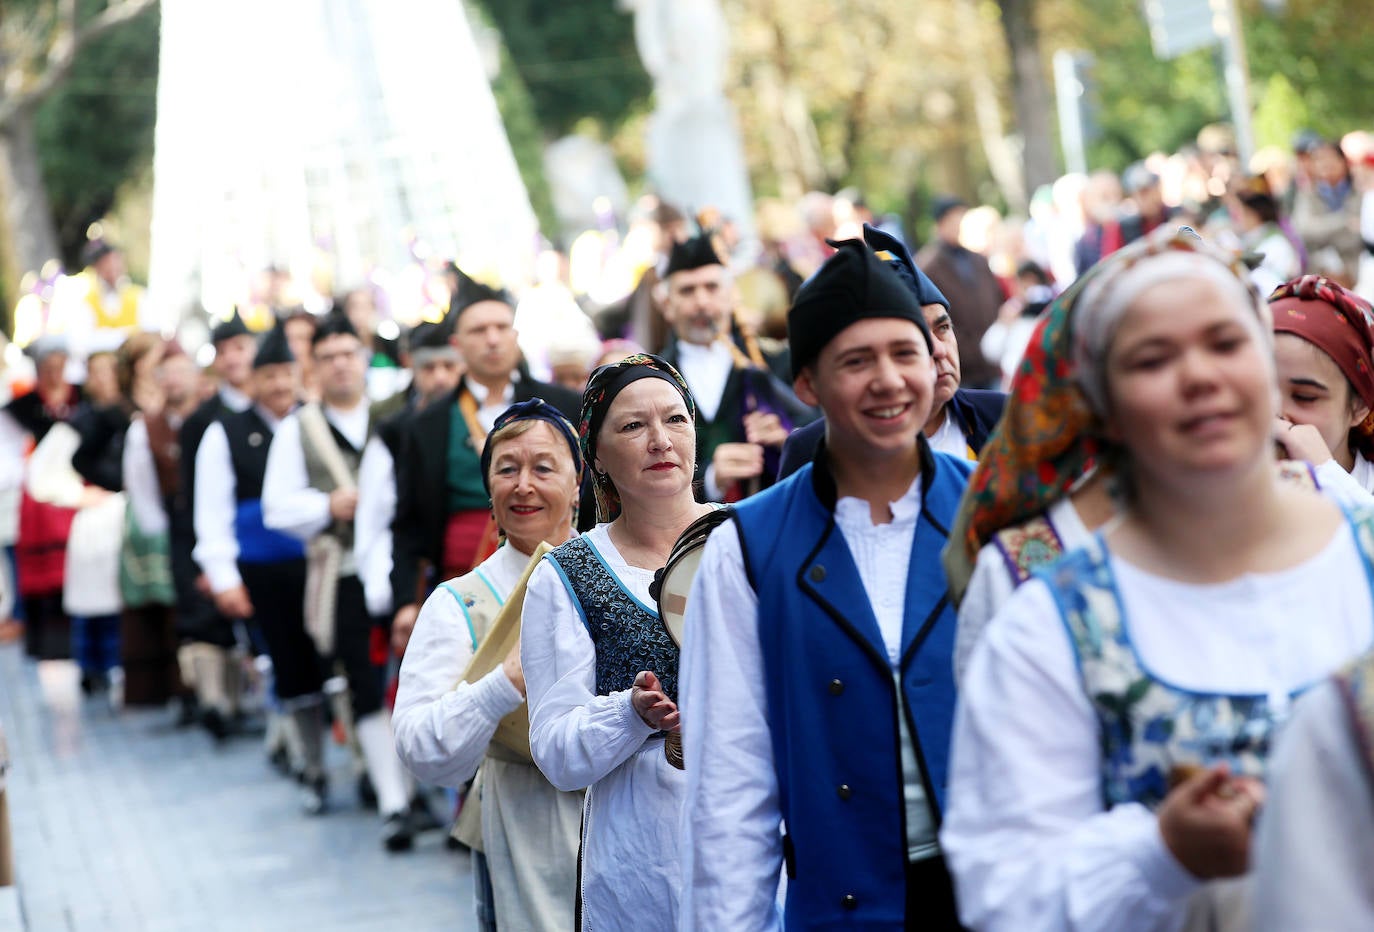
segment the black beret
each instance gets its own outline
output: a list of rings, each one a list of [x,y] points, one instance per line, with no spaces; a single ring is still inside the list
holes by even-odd
[[[264,337],[259,344],[253,363],[254,370],[270,365],[289,364],[294,362],[295,358],[290,348],[285,332],[283,323],[279,321]]]
[[[215,325],[211,333],[211,342],[215,344],[239,336],[252,334],[240,315],[237,307],[235,307],[230,318]]]
[[[814,360],[831,340],[850,325],[865,319],[896,318],[913,321],[923,334],[928,348],[933,348],[933,341],[920,301],[900,276],[863,241],[854,239],[831,243],[837,250],[798,290],[788,317],[788,330],[793,378]]]
[[[703,233],[682,242],[674,243],[670,251],[668,263],[663,274],[665,279],[677,272],[692,270],[711,265],[723,265],[709,234]]]

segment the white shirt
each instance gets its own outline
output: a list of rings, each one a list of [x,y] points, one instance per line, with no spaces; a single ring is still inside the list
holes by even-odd
[[[515,383],[520,377],[519,370],[514,370],[499,399],[490,399],[488,388],[471,378],[465,378],[464,383],[478,404],[476,416],[484,431],[489,433],[493,428],[496,420],[515,400]]]
[[[953,416],[947,403],[944,410],[944,419],[934,435],[928,438],[928,443],[933,451],[949,454],[961,460],[967,460],[969,456],[969,446],[967,438],[957,421]]]
[[[1252,855],[1255,880],[1252,912],[1255,932],[1292,932],[1299,929],[1327,932],[1364,932],[1374,927],[1374,799],[1367,765],[1359,750],[1348,712],[1334,684],[1324,683],[1302,698],[1276,746],[1268,781],[1268,792]]]
[[[963,598],[958,607],[958,621],[954,657],[956,680],[961,682],[976,645],[989,622],[1010,598],[1017,585],[1003,553],[995,544],[989,543],[979,550],[974,570]],[[1065,553],[1081,548],[1090,541],[1092,534],[1086,527],[1069,498],[1065,497],[1052,504],[1044,514],[1060,538]]]
[[[715,421],[727,382],[734,367],[734,358],[729,346],[722,340],[717,340],[709,346],[702,346],[684,341],[678,341],[679,367],[682,375],[692,393],[696,406],[702,417],[708,421]]]
[[[354,525],[354,554],[369,613],[375,616],[389,615],[394,608],[390,577],[393,566],[393,540],[392,529],[398,496],[394,460],[385,442],[375,436],[367,442],[361,459],[358,478],[359,496]]]
[[[329,494],[310,485],[300,431],[299,412],[292,412],[277,426],[270,448],[264,478],[262,498],[264,525],[307,542],[325,530],[331,522]],[[367,438],[369,408],[364,400],[352,410],[344,411],[327,405],[323,407],[325,418],[356,448],[362,448]],[[356,571],[350,550],[344,556],[341,574],[346,576]]]
[[[473,684],[458,682],[473,657],[472,635],[463,608],[449,591],[438,587],[422,606],[402,663],[392,722],[398,756],[420,781],[450,787],[460,787],[474,776],[501,719],[525,700],[499,666]],[[530,558],[507,543],[476,568],[503,600],[510,594]]]
[[[528,584],[523,615],[521,651],[530,707],[532,756],[542,773],[560,791],[588,788],[584,813],[583,890],[584,929],[608,930],[671,929],[677,926],[678,899],[682,890],[680,818],[685,775],[666,762],[662,741],[649,739],[656,732],[632,709],[630,688],[604,696],[596,695],[595,649],[579,613],[554,566],[546,558],[533,573]],[[612,572],[638,601],[652,606],[648,590],[654,572],[628,565],[616,550],[603,523],[584,535],[598,550]]]
[[[238,413],[245,411],[253,405],[253,401],[250,396],[226,383],[219,387],[218,394],[223,404],[233,412]]]
[[[143,534],[150,536],[168,532],[168,519],[158,480],[144,418],[140,415],[133,420],[127,432],[122,455],[122,471],[129,504],[134,520]]]
[[[962,922],[979,930],[1101,930],[1107,932],[1173,929],[1181,919],[1190,895],[1203,887],[1167,852],[1154,813],[1137,803],[1102,810],[1100,722],[1084,690],[1073,650],[1047,586],[1034,578],[1019,589],[993,620],[974,653],[963,682],[952,747],[949,803],[940,839],[955,879]],[[1157,677],[1189,690],[1269,695],[1281,710],[1289,694],[1314,683],[1370,644],[1372,604],[1364,566],[1351,532],[1344,525],[1320,553],[1295,568],[1272,574],[1248,574],[1219,585],[1191,585],[1159,577],[1111,557],[1132,642],[1143,666]]]
[[[1356,452],[1353,467],[1349,473],[1362,489],[1374,494],[1374,466],[1361,453]]]
[[[239,550],[235,527],[237,478],[234,471],[227,433],[217,420],[206,429],[196,453],[193,516],[196,541],[192,558],[205,574],[213,593],[223,593],[243,584],[237,565]],[[275,431],[281,422],[266,408],[257,405],[256,411],[271,431]],[[270,442],[271,435],[263,438],[263,442]]]
[[[681,684],[688,782],[684,811],[686,865],[681,929],[782,929],[775,899],[782,860],[778,790],[768,717],[764,663],[757,633],[758,598],[747,578],[736,525],[728,521],[711,534],[689,596]],[[857,566],[895,672],[900,653],[907,576],[921,500],[919,477],[900,501],[892,503],[893,521],[874,526],[867,501],[845,497],[836,502],[835,519]],[[902,758],[909,845],[918,854],[933,853],[933,828],[912,743],[903,728]]]

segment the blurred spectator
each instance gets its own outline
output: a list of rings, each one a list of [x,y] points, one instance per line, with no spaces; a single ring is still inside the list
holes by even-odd
[[[1013,286],[1013,294],[1000,308],[997,320],[988,328],[981,341],[980,348],[985,358],[997,361],[1001,371],[1003,391],[1008,388],[1040,315],[1054,297],[1047,273],[1033,261],[1025,261],[1018,267]]]
[[[996,360],[986,360],[980,348],[981,338],[997,317],[1006,296],[986,258],[962,245],[959,239],[961,225],[968,208],[962,200],[952,197],[939,197],[934,203],[935,237],[915,258],[916,265],[924,271],[948,300],[955,335],[961,349],[962,383],[971,388],[995,388],[1001,383],[1000,370]]]
[[[1292,220],[1294,229],[1303,242],[1308,253],[1310,272],[1326,275],[1346,286],[1353,286],[1358,273],[1359,256],[1364,249],[1359,230],[1361,197],[1355,190],[1349,166],[1340,148],[1335,142],[1324,140],[1311,149],[1311,184],[1299,190],[1296,196]]]
[[[1122,187],[1127,199],[1127,208],[1121,222],[1123,242],[1129,243],[1146,235],[1172,219],[1174,211],[1164,203],[1160,177],[1143,162],[1137,162],[1128,167],[1123,175]]]
[[[1075,248],[1075,276],[1081,275],[1103,258],[1118,250],[1125,242],[1119,219],[1123,194],[1121,184],[1115,173],[1103,170],[1091,174],[1082,192],[1082,203],[1085,222],[1084,231]]]
[[[1299,242],[1294,243],[1280,225],[1277,200],[1272,196],[1265,178],[1256,176],[1241,179],[1236,183],[1227,203],[1232,228],[1243,251],[1261,256],[1259,265],[1251,271],[1263,294],[1267,294],[1280,284],[1301,275],[1305,264]]]

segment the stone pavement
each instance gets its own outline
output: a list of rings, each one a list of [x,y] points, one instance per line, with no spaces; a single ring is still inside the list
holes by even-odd
[[[258,738],[236,738],[217,749],[200,729],[173,730],[166,710],[112,712],[102,699],[81,697],[71,663],[29,663],[15,645],[0,646],[0,720],[8,735],[13,763],[8,786],[22,932],[270,932],[307,929],[352,932],[389,929],[457,931],[475,929],[469,855],[446,851],[439,832],[423,837],[409,854],[388,855],[379,842],[379,817],[358,807],[349,759],[331,746],[332,810],[325,816],[310,819],[299,812],[296,787],[268,767]],[[0,932],[11,932],[13,912],[0,909]]]

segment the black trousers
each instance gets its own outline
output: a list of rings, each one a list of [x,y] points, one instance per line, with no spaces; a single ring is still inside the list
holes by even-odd
[[[238,563],[239,572],[254,608],[254,621],[264,640],[273,665],[276,696],[282,701],[321,693],[325,669],[315,645],[304,626],[304,608],[306,567],[304,559],[275,563]]]
[[[357,576],[340,578],[337,589],[334,658],[343,668],[349,684],[352,711],[355,721],[382,709],[384,687],[385,667],[373,663],[371,653],[373,621],[367,610],[363,587]]]
[[[959,923],[952,880],[942,855],[917,861],[908,863],[906,874],[905,928],[914,932],[960,932],[963,928]]]

